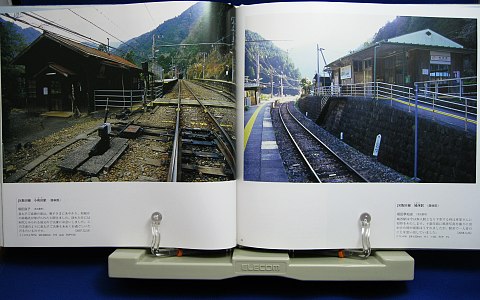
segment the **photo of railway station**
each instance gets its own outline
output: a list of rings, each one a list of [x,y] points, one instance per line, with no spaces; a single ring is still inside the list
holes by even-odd
[[[246,84],[244,96],[256,99],[245,111],[245,164],[244,179],[248,181],[339,183],[343,182],[458,183],[475,183],[477,154],[477,19],[466,19],[393,16],[384,20],[379,20],[368,41],[351,46],[340,55],[338,49],[333,49],[335,41],[318,37],[321,33],[309,31],[313,46],[310,67],[313,74],[299,80],[297,94],[271,93],[275,86],[267,81]],[[254,19],[247,30],[263,32],[263,43],[291,41],[288,53],[302,65],[302,57],[295,57],[295,35],[274,35],[263,29]],[[266,77],[260,69],[268,70],[269,64],[246,60],[246,69],[257,66],[258,78]],[[292,16],[295,32],[316,19],[303,16],[304,20]],[[282,15],[264,17],[272,24],[281,23]],[[360,19],[374,23],[374,17]],[[255,50],[246,42],[247,52]],[[337,54],[328,56],[329,51]],[[308,28],[316,28],[313,23]]]
[[[2,56],[2,109],[3,183],[66,182],[128,182],[132,181],[155,182],[197,182],[234,180],[236,171],[235,158],[236,114],[234,72],[234,28],[235,14],[231,6],[219,3],[158,3],[145,5],[91,6],[38,11],[34,9],[15,13],[1,12],[0,17]],[[127,12],[143,19],[133,24],[122,22]]]

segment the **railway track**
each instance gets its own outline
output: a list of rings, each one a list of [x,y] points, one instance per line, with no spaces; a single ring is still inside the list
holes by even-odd
[[[222,89],[218,89],[211,86],[206,83],[200,81],[196,81],[195,84],[199,85],[211,91],[224,97],[233,103],[236,103],[236,99],[234,94],[227,90],[223,88]]]
[[[178,87],[169,97],[176,97],[181,100],[157,106],[148,110],[139,110],[127,113],[116,111],[109,114],[106,122],[112,125],[109,137],[111,147],[116,151],[112,156],[112,161],[101,162],[104,155],[93,154],[89,152],[99,139],[98,128],[105,121],[101,119],[93,120],[76,130],[72,128],[68,137],[63,137],[64,130],[46,138],[56,142],[37,148],[42,142],[33,142],[32,149],[23,149],[8,160],[15,161],[16,157],[24,159],[11,168],[14,171],[4,176],[5,182],[70,182],[99,181],[152,181],[156,182],[177,181],[219,181],[233,179],[235,175],[235,143],[234,109],[227,107],[204,106],[202,98],[194,95],[203,90],[202,96],[209,99],[209,103],[216,102],[207,96],[213,93],[202,88],[190,87],[184,82],[179,82]],[[94,164],[94,171],[83,169],[84,164],[92,159],[101,161]],[[77,157],[82,157],[77,161]]]
[[[295,149],[302,160],[306,170],[309,174],[309,178],[311,182],[325,183],[344,182],[369,182],[366,179],[336,154],[310,131],[297,120],[289,110],[288,103],[283,103],[278,111],[282,125]]]
[[[168,181],[213,181],[231,179],[235,178],[235,142],[232,138],[232,133],[227,131],[219,121],[223,116],[217,110],[214,114],[212,109],[208,108],[194,90],[196,86],[183,80],[179,80],[177,89],[178,101],[176,111],[175,129],[168,175]],[[193,98],[199,105],[183,105],[181,100],[192,100]]]

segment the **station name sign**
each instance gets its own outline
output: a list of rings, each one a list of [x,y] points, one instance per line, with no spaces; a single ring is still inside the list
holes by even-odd
[[[430,51],[430,64],[437,64],[450,65],[451,63],[451,54],[448,52],[442,52],[434,51]]]

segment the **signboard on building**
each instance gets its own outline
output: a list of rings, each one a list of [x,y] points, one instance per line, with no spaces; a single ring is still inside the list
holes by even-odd
[[[450,65],[451,63],[451,56],[449,52],[430,51],[430,64],[435,64]]]
[[[347,65],[349,66],[342,67],[340,70],[340,77],[343,81],[343,79],[348,79],[352,78],[352,70],[351,65]]]

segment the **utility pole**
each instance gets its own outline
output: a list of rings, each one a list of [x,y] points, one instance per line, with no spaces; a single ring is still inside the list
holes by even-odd
[[[272,80],[270,80],[271,86],[271,98],[273,98],[273,69],[270,75],[270,79]]]
[[[318,44],[317,45],[317,90],[318,88],[317,93],[318,94],[320,90],[320,82],[319,63],[319,51],[322,56],[324,63],[324,68],[322,73],[324,73],[326,68],[327,63],[325,57],[323,53],[324,48],[320,48]],[[327,70],[329,73],[329,77],[331,77],[331,76],[330,72]],[[324,80],[324,86],[325,84],[325,78]]]
[[[233,84],[234,82],[234,60],[235,54],[234,56],[234,51],[230,52],[232,53],[231,70],[231,80]]]
[[[236,82],[235,81],[234,72],[234,66],[235,48],[235,21],[236,21],[235,17],[231,17],[231,28],[232,46],[232,52],[231,50],[232,56],[231,73],[232,79],[232,83]]]
[[[154,68],[155,62],[155,34],[153,34],[152,37],[152,64],[151,71],[154,75],[154,71],[155,67]]]
[[[283,97],[283,78],[284,74],[283,76],[283,71],[282,71],[280,79],[280,89],[281,87],[280,92],[280,97]]]
[[[206,52],[203,52],[203,58],[202,73],[202,79],[205,79],[205,72],[206,56]]]
[[[154,58],[155,52],[155,47],[154,49],[155,43],[155,36],[153,33],[152,38],[152,59]]]
[[[319,85],[320,81],[319,79],[320,75],[319,70],[319,46],[317,43],[317,68],[316,85],[316,90],[314,94],[318,96],[319,92]]]
[[[373,80],[374,84],[373,89],[374,97],[377,101],[377,73],[377,47],[378,49],[380,47],[380,43],[376,43],[378,44],[374,46],[374,54],[373,71]]]
[[[257,53],[256,60],[257,65],[256,80],[256,81],[259,86],[260,80],[260,66],[259,57],[259,53]]]
[[[150,86],[151,90],[151,97],[153,101],[155,98],[154,93],[155,77],[154,79],[155,73],[154,75],[155,65],[155,34],[153,34],[152,37],[152,62],[151,71],[152,73]]]

